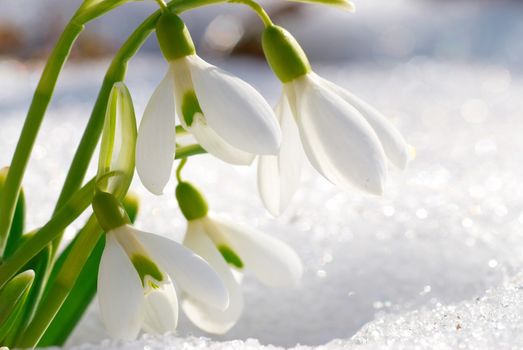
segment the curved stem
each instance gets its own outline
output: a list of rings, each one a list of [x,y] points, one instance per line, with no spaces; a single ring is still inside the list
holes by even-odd
[[[184,159],[183,157],[179,164],[176,170],[176,177],[178,182],[182,182],[181,173],[181,172],[183,169],[183,168],[187,162],[188,158],[186,156]]]
[[[196,155],[203,154],[207,153],[205,149],[198,144],[193,144],[186,146],[180,147],[176,149],[175,159],[181,159],[190,157]]]
[[[135,54],[153,30],[161,11],[156,11],[139,26],[123,45],[113,60],[106,74],[87,126],[74,157],[55,208],[54,214],[50,221],[12,255],[0,265],[0,288],[28,261],[53,240],[57,247],[62,231],[87,208],[91,201],[95,184],[93,179],[75,194],[75,192],[81,185],[102,130],[104,118],[110,92],[114,83],[124,79],[128,62]],[[34,95],[13,159],[4,190],[0,196],[0,255],[3,251],[14,212],[14,205],[19,194],[22,180],[28,160],[47,107],[51,99],[57,78],[75,40],[83,29],[83,23],[110,10],[122,1],[107,2],[106,0],[89,13],[74,17],[62,34],[51,54]],[[171,10],[178,13],[201,6],[225,2],[225,0],[174,0],[166,6]],[[206,152],[198,145],[191,145],[181,152],[188,156]],[[86,248],[86,252],[92,251]]]
[[[60,207],[81,184],[101,134],[110,91],[115,82],[122,81],[125,77],[128,62],[137,52],[154,29],[157,20],[161,14],[161,10],[158,10],[147,18],[127,39],[115,56],[106,74],[101,88],[94,106],[87,126],[85,130],[70,167],[56,206],[55,211],[59,209]],[[173,0],[167,5],[170,10],[178,13],[201,6],[224,2],[226,0]],[[60,240],[56,240],[54,245],[57,246]]]
[[[163,13],[164,12],[168,10],[167,6],[164,1],[165,0],[156,0],[156,2],[157,2],[159,6]]]
[[[273,25],[273,23],[269,16],[262,6],[258,3],[252,0],[230,0],[227,2],[233,3],[237,3],[245,5],[250,7],[253,11],[257,13],[257,14],[263,22],[265,27],[268,27]]]
[[[81,185],[102,131],[106,110],[111,89],[115,83],[124,79],[126,74],[127,64],[131,57],[136,53],[143,43],[154,29],[156,21],[161,12],[157,11],[146,19],[131,35],[125,42],[115,56],[107,71],[87,125],[73,159],[68,172],[61,192],[55,208],[55,213],[77,188]]]
[[[190,134],[189,133],[188,131],[183,128],[184,127],[180,125],[176,125],[175,130],[177,138],[178,136],[182,136]]]
[[[70,52],[73,43],[82,31],[84,26],[71,20],[67,25],[64,31],[58,40],[48,60],[36,89],[18,142],[15,150],[5,184],[4,189],[0,195],[0,255],[3,255],[8,234],[12,221],[15,207],[20,190],[22,181],[28,161],[47,108],[52,97],[58,76]]]
[[[95,179],[93,179],[73,195],[70,199],[53,217],[50,221],[41,228],[29,239],[23,244],[8,258],[0,265],[0,289],[16,274],[19,269],[23,266],[40,251],[44,248],[82,213],[91,203],[95,188]]]

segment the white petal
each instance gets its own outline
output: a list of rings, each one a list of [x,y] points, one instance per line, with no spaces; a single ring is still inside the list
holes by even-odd
[[[184,244],[201,256],[217,271],[227,288],[229,296],[229,306],[224,310],[208,306],[196,300],[190,296],[182,302],[182,308],[189,319],[197,326],[207,332],[215,334],[222,334],[231,329],[238,320],[241,315],[243,308],[243,298],[240,286],[233,275],[231,270],[212,241],[206,235],[200,220],[189,222],[186,237],[185,235]]]
[[[173,332],[176,330],[178,319],[178,301],[176,292],[171,281],[167,280],[166,282],[161,284],[158,288],[151,288],[145,297],[144,314],[144,328],[148,333],[162,334],[169,332]]]
[[[180,244],[170,239],[153,234],[141,231],[137,231],[136,236],[154,259],[176,284],[193,297],[209,305],[223,309],[227,307],[229,299],[225,285],[217,274],[209,265],[206,261]]]
[[[248,165],[252,163],[254,155],[238,149],[232,146],[216,134],[214,130],[208,126],[204,116],[200,113],[194,114],[192,124],[188,126],[184,118],[182,108],[184,101],[184,96],[191,91],[194,93],[194,89],[192,81],[190,69],[189,70],[190,61],[188,57],[184,57],[171,62],[171,68],[174,75],[174,85],[177,113],[182,125],[196,140],[207,152],[226,162],[237,165]]]
[[[196,114],[193,123],[188,129],[194,136],[197,141],[207,152],[228,163],[236,165],[250,165],[254,159],[255,155],[243,151],[232,146],[223,139],[212,129],[205,123],[201,114]]]
[[[143,300],[144,294],[141,282],[138,274],[128,257],[111,233],[106,234],[106,244],[100,261],[98,277],[98,297],[99,301],[101,318],[109,335],[116,339],[131,340],[135,339],[138,334],[142,324],[143,318]]]
[[[406,168],[409,158],[409,152],[408,147],[402,135],[392,124],[387,118],[372,106],[341,87],[323,78],[321,82],[358,110],[372,127],[379,138],[386,154],[393,164],[402,169]]]
[[[246,269],[253,271],[257,278],[265,284],[271,287],[286,287],[296,285],[299,281],[303,272],[303,267],[300,259],[294,250],[289,246],[283,242],[261,232],[251,228],[231,223],[222,219],[213,218],[206,221],[206,227],[207,231],[217,236],[216,240],[224,240],[237,253],[244,263]]]
[[[166,75],[162,81],[158,86],[151,97],[145,109],[144,115],[139,126],[136,149],[136,168],[141,181],[148,190],[155,194],[162,194],[165,186],[169,180],[174,160],[175,144],[175,115],[174,96],[171,70]]]
[[[306,153],[313,166],[329,180],[338,186],[345,188],[350,183],[370,193],[382,195],[387,174],[385,154],[378,138],[370,125],[357,110],[317,81],[314,75],[310,74],[293,82],[296,91],[297,113],[297,121],[303,146]]]
[[[263,97],[250,85],[244,81],[204,61],[195,55],[190,58],[192,79],[198,100],[209,126],[215,130],[217,134],[233,146],[247,152],[257,154],[275,154],[278,150],[280,144],[281,136],[273,111]]]
[[[276,156],[269,155],[265,156],[260,156],[258,166],[258,187],[260,195],[265,206],[272,215],[278,216],[286,209],[298,187],[301,173],[302,159],[302,152],[298,129],[295,122],[286,96],[283,94],[276,108],[276,115],[281,127],[282,133],[282,141],[279,154]]]
[[[175,102],[176,108],[176,112],[181,124],[184,129],[188,130],[188,126],[185,120],[183,113],[183,108],[184,98],[186,94],[190,92],[194,93],[194,87],[192,81],[191,72],[189,66],[189,61],[188,57],[183,57],[170,62],[170,68],[173,75],[174,89]]]

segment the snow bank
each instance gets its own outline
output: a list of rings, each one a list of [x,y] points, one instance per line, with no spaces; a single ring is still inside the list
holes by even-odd
[[[396,67],[356,66],[318,67],[320,73],[347,87],[385,112],[417,150],[417,158],[403,174],[393,169],[384,198],[368,197],[356,191],[341,193],[307,167],[292,209],[279,219],[273,219],[263,210],[255,188],[255,168],[232,167],[202,155],[190,161],[184,175],[203,188],[214,211],[259,228],[293,245],[303,259],[306,270],[301,286],[294,290],[272,290],[261,286],[247,273],[244,279],[246,310],[238,325],[226,336],[207,339],[183,317],[178,334],[161,337],[148,336],[131,343],[108,342],[100,325],[95,303],[69,342],[70,349],[163,349],[167,348],[256,349],[261,344],[288,347],[304,344],[322,349],[429,348],[507,348],[523,346],[522,332],[523,298],[519,273],[523,265],[523,165],[522,161],[523,87],[521,77],[503,67],[447,64],[417,58]],[[24,183],[31,215],[29,228],[41,225],[48,217],[83,125],[88,115],[107,62],[70,67],[58,84],[57,98],[51,106]],[[0,151],[0,164],[7,165],[37,76],[33,68],[5,62],[0,65]],[[148,195],[137,181],[132,188],[144,198],[138,227],[179,239],[183,236],[184,223],[172,195],[172,184],[163,197]],[[152,58],[140,58],[131,63],[129,85],[139,116],[153,88],[163,74],[162,64]],[[250,62],[230,61],[221,65],[250,81],[274,103],[279,92],[279,85],[266,69]]]

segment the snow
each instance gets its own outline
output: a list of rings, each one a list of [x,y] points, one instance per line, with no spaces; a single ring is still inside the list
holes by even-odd
[[[523,176],[521,131],[523,127],[523,78],[517,73],[501,65],[461,64],[417,57],[396,65],[371,64],[363,65],[338,64],[316,66],[318,73],[348,88],[386,113],[416,149],[417,157],[403,173],[392,168],[384,198],[367,196],[357,191],[339,192],[307,166],[298,193],[289,212],[277,219],[271,218],[263,208],[256,192],[256,168],[233,167],[207,156],[199,156],[189,162],[184,175],[205,191],[213,211],[265,231],[291,244],[302,258],[306,269],[302,284],[294,290],[273,290],[262,286],[247,272],[244,281],[246,308],[241,320],[227,335],[219,337],[206,335],[191,325],[183,315],[178,333],[159,337],[147,335],[132,343],[107,341],[94,304],[68,343],[68,349],[160,349],[173,348],[249,349],[287,347],[329,349],[371,349],[436,348],[441,349],[518,348],[523,346],[523,278],[519,273],[523,266]],[[49,215],[108,62],[68,65],[57,87],[57,97],[51,105],[24,182],[30,215],[28,228],[43,224]],[[0,64],[0,166],[9,163],[26,109],[41,68],[3,60]],[[136,180],[132,188],[143,200],[137,227],[180,239],[183,235],[185,224],[174,200],[172,183],[161,197],[150,196]],[[128,82],[139,117],[155,84],[160,80],[165,68],[158,58],[144,56],[131,62]],[[266,66],[253,61],[231,60],[216,63],[249,81],[274,103],[279,93],[279,85]]]

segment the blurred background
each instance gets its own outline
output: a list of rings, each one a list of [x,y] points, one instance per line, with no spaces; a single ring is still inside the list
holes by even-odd
[[[465,61],[482,61],[501,64],[516,68],[521,68],[523,53],[523,1],[495,0],[393,0],[356,0],[357,14],[350,14],[316,5],[311,6],[279,0],[263,1],[274,21],[288,28],[299,40],[312,60],[330,61],[337,60],[356,62],[377,62],[382,63],[404,61],[416,56],[426,56],[438,59]],[[79,0],[14,1],[2,0],[0,4],[0,55],[21,60],[43,59],[70,16],[79,4]],[[227,4],[193,11],[184,15],[195,41],[203,55],[240,55],[260,57],[259,34],[262,27],[260,21],[243,6]],[[114,52],[122,41],[157,5],[151,0],[131,2],[89,25],[86,33],[81,36],[72,56],[83,60],[101,58]],[[143,51],[159,54],[153,37]]]

